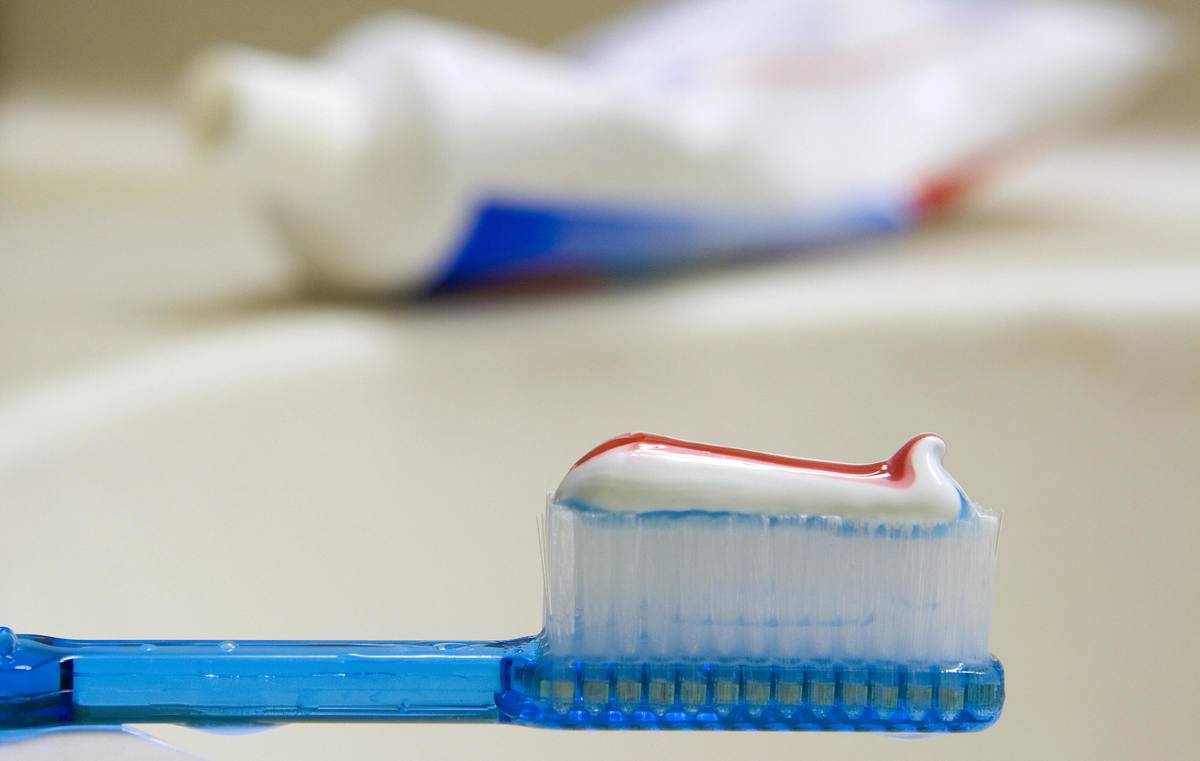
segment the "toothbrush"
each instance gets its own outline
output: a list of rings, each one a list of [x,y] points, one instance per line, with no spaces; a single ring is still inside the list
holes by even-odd
[[[20,635],[0,627],[0,730],[158,722],[200,725],[246,725],[306,721],[473,721],[569,728],[811,729],[922,732],[978,730],[998,719],[1004,695],[1002,667],[987,650],[998,519],[970,502],[942,465],[945,442],[933,435],[916,436],[885,462],[855,465],[792,458],[638,433],[619,436],[598,446],[577,462],[548,501],[544,531],[545,621],[540,635],[509,641],[91,641]]]

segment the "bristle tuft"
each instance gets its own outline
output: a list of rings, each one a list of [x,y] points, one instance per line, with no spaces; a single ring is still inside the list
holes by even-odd
[[[913,663],[977,662],[986,660],[998,520],[975,511],[951,523],[932,526],[892,525],[835,518],[702,512],[622,513],[583,510],[551,502],[545,527],[548,568],[545,637],[550,653],[588,659],[656,661],[859,659]]]

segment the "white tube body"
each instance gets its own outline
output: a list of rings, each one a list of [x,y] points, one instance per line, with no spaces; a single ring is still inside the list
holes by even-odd
[[[547,275],[592,277],[686,259],[801,245],[833,238],[902,228],[923,215],[927,188],[959,177],[995,149],[1056,112],[1105,90],[1144,52],[1107,17],[1077,14],[1054,26],[1054,16],[1008,14],[989,27],[953,14],[906,16],[895,34],[912,35],[913,18],[952,39],[929,55],[847,78],[797,60],[797,40],[771,40],[765,31],[722,34],[713,14],[758,17],[780,3],[714,0],[615,25],[624,46],[599,33],[581,55],[557,55],[470,30],[406,15],[369,20],[335,42],[320,59],[303,60],[246,50],[221,50],[199,60],[188,79],[190,118],[202,142],[219,150],[320,280],[343,287],[378,291]],[[866,60],[896,42],[884,35],[856,48],[803,52],[817,61]],[[1080,67],[1116,51],[1127,53],[1103,77],[1079,78]],[[691,28],[690,43],[679,47],[677,60],[666,54],[666,39]],[[1063,98],[1062,82],[1071,76],[1077,82]],[[710,29],[709,39],[693,32],[697,24]],[[788,4],[793,13],[815,3]]]

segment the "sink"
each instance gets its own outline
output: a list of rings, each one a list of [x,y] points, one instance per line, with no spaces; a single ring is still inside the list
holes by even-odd
[[[541,575],[536,526],[546,496],[576,458],[610,435],[635,430],[827,459],[881,460],[913,433],[933,429],[949,441],[948,467],[976,501],[1003,514],[992,648],[1008,666],[1008,708],[996,728],[973,738],[875,746],[895,758],[1008,758],[1033,748],[1111,759],[1172,741],[1199,711],[1191,659],[1152,669],[1156,653],[1189,653],[1196,624],[1190,581],[1200,570],[1192,544],[1200,529],[1189,474],[1200,448],[1200,268],[1194,254],[1196,210],[1166,184],[1140,179],[1174,200],[1152,215],[1121,200],[1130,145],[1079,147],[1000,184],[956,218],[914,237],[880,240],[823,254],[592,291],[513,298],[458,298],[411,304],[356,304],[244,295],[223,302],[161,297],[170,269],[153,265],[169,228],[138,226],[141,190],[104,198],[109,252],[147,285],[136,290],[125,277],[101,281],[114,298],[62,296],[51,274],[81,263],[69,220],[94,216],[98,196],[25,183],[16,203],[60,224],[59,239],[6,294],[10,353],[0,391],[0,503],[5,510],[4,624],[26,631],[77,637],[334,638],[501,638],[533,633],[541,626]],[[458,757],[607,759],[635,753],[710,758],[807,753],[825,758],[859,757],[871,742],[828,736],[554,733],[485,726],[307,726],[229,738],[176,727],[144,728],[186,750],[212,759]],[[218,222],[234,212],[213,194],[180,184],[160,204],[205,234],[178,243],[222,255],[269,248],[269,241],[223,241]],[[6,234],[26,243],[42,239],[18,226]],[[213,260],[196,258],[183,271],[199,272]]]

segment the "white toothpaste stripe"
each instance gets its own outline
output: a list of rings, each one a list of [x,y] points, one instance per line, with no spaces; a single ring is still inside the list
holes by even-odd
[[[848,466],[745,453],[638,434],[616,440],[635,439],[587,456],[566,475],[554,497],[556,502],[612,512],[637,512],[695,510],[794,515],[816,515],[888,523],[925,525],[951,521],[960,514],[960,488],[942,465],[945,443],[940,437],[925,434],[906,445],[893,460],[877,464],[882,468],[893,462],[906,477],[899,479],[885,470],[871,470],[872,466]]]

